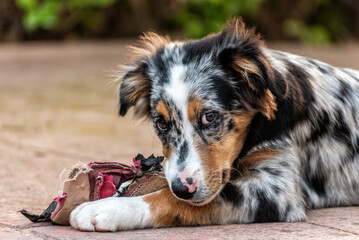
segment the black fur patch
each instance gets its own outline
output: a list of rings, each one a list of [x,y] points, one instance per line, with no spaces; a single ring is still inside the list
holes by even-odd
[[[242,204],[243,200],[243,194],[236,186],[229,182],[225,185],[220,194],[221,197],[226,201],[231,202],[234,206],[238,206]]]
[[[340,90],[338,95],[337,93],[337,98],[343,103],[344,103],[349,100],[350,102],[351,97],[352,89],[350,85],[346,82],[342,80],[340,80]]]
[[[281,187],[280,189],[279,186],[273,184],[272,186],[271,184],[271,188],[275,191],[276,194],[280,194],[282,191]]]
[[[334,126],[333,132],[336,139],[343,142],[344,143],[348,146],[352,145],[351,144],[351,135],[349,127],[345,122],[342,114],[340,110],[338,111],[337,112],[337,116],[336,120],[337,122]]]
[[[159,79],[158,83],[159,85],[163,85],[169,83],[169,70],[173,64],[173,59],[164,59],[164,49],[161,49],[156,52],[155,56],[153,56],[152,60],[153,60],[157,69],[158,79]],[[170,55],[167,57],[171,57],[171,55]]]
[[[290,89],[293,99],[297,101],[295,106],[296,111],[299,111],[305,114],[308,114],[308,104],[310,108],[310,105],[315,102],[315,100],[312,89],[308,74],[303,68],[290,62],[287,62],[287,68],[289,72],[289,74],[285,77],[287,77],[287,81],[295,81],[297,84],[297,86],[294,85],[296,89],[293,87]],[[298,104],[298,99],[300,98],[300,94],[304,101],[301,106],[297,106]]]
[[[254,222],[258,223],[269,222],[276,222],[280,221],[278,207],[276,203],[268,199],[263,192],[259,191],[258,190],[257,195],[258,207],[255,215]]]
[[[310,196],[309,194],[305,188],[305,187],[302,186],[302,183],[301,186],[301,193],[302,197],[306,203],[309,203],[311,199],[310,200]]]
[[[315,191],[319,196],[325,196],[326,193],[325,188],[326,180],[323,174],[319,172],[317,173],[314,174],[316,175],[310,176],[306,175],[305,178],[307,179],[305,179],[309,187]]]
[[[191,62],[195,62],[200,60],[202,56],[208,53],[213,51],[214,47],[219,40],[221,36],[222,35],[212,35],[197,41],[192,41],[186,42],[186,43],[183,47],[185,55],[184,56],[182,60],[182,64],[187,64]]]
[[[345,163],[349,163],[359,159],[358,154],[359,156],[359,138],[358,134],[355,138],[355,142],[354,140],[353,143],[348,146],[348,152],[346,156],[344,158],[342,162]]]
[[[358,155],[359,153],[359,136],[356,136],[356,141],[354,145],[353,143],[350,147],[351,151],[353,157]]]
[[[320,138],[323,136],[325,136],[329,131],[330,125],[330,121],[328,113],[324,111],[318,118],[318,122],[313,124],[315,127],[313,128],[312,133],[309,139],[308,138],[308,142],[315,142]]]
[[[262,170],[274,176],[278,176],[282,173],[281,172],[279,169],[271,167],[265,167],[263,168],[262,169]]]
[[[314,60],[309,58],[307,60],[312,64],[318,68],[318,70],[323,74],[328,75],[331,73],[325,68],[323,68],[321,64],[316,64],[318,63]]]
[[[318,169],[318,171],[314,171],[311,167],[311,162],[320,162],[319,160],[320,156],[317,154],[312,152],[311,150],[307,149],[305,158],[303,161],[302,175],[304,179],[303,179],[309,188],[316,192],[319,196],[323,196],[326,194],[325,189],[326,180],[324,175],[321,172],[321,166],[319,165],[316,166],[316,169]]]
[[[223,109],[228,110],[232,110],[233,106],[232,102],[236,99],[232,97],[234,96],[233,86],[230,85],[228,81],[227,81],[223,78],[218,76],[214,76],[209,80],[213,83],[212,85],[214,86],[213,89],[215,91],[217,98],[216,96],[216,101],[220,104]]]
[[[234,129],[235,125],[233,121],[233,119],[230,119],[228,123],[227,128],[228,132],[232,131]]]
[[[188,155],[188,145],[187,141],[183,141],[185,142],[182,144],[178,153],[179,155],[178,160],[177,160],[179,164],[180,164],[184,163]]]
[[[226,179],[227,175],[226,171],[224,169],[222,172],[222,179]]]

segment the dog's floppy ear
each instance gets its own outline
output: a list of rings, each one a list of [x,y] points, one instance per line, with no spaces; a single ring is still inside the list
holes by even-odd
[[[220,43],[217,56],[221,64],[225,66],[233,75],[237,82],[238,90],[242,99],[252,107],[258,110],[270,120],[275,119],[275,111],[277,110],[276,99],[276,93],[273,70],[263,51],[264,44],[259,35],[256,35],[254,29],[247,28],[241,18],[235,18],[237,19],[230,20],[225,27],[219,34]]]
[[[138,46],[130,46],[130,57],[134,63],[129,65],[122,65],[117,73],[117,78],[120,82],[119,95],[119,115],[124,116],[130,107],[134,106],[134,113],[136,117],[142,117],[147,116],[150,112],[150,94],[152,83],[146,72],[148,65],[148,59],[159,49],[169,42],[171,40],[166,36],[164,37],[151,32],[150,33],[146,33],[140,38],[140,42]]]
[[[265,59],[257,60],[251,60],[247,58],[240,55],[235,56],[232,64],[232,68],[241,75],[240,81],[242,82],[242,90],[241,90],[243,98],[248,101],[251,106],[259,110],[269,120],[275,119],[275,113],[277,109],[276,98],[273,93],[274,89],[274,79],[272,71]]]
[[[134,106],[134,112],[135,116],[139,117],[143,117],[148,113],[150,109],[149,104],[149,100],[150,96],[149,94],[151,86],[151,81],[147,76],[146,78],[144,63],[137,66],[133,66],[133,68],[125,73],[121,81],[120,87],[119,100],[119,115],[124,116],[130,107]]]

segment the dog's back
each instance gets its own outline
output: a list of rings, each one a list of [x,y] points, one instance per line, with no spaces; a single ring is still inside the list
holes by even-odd
[[[301,111],[305,112],[303,119],[298,119],[299,123],[292,129],[290,136],[297,148],[301,163],[301,185],[308,207],[313,208],[343,205],[355,205],[359,204],[359,152],[359,72],[351,69],[334,67],[319,61],[282,52],[268,50],[266,53],[271,57],[273,66],[284,76],[288,73],[292,73],[297,78],[291,80],[297,82],[292,84],[301,91],[301,95],[306,99]],[[301,100],[299,96],[295,104],[302,105]]]

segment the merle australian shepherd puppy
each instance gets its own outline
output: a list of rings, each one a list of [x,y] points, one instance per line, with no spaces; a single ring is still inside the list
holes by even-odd
[[[282,221],[291,222],[306,220],[306,209],[359,204],[359,71],[334,67],[319,61],[283,52],[267,49],[260,38],[239,19],[234,19],[220,32],[195,41],[178,42],[152,33],[145,34],[140,47],[133,48],[135,59],[131,65],[124,66],[120,74],[120,115],[124,116],[129,108],[134,107],[135,114],[152,120],[157,133],[163,144],[163,153],[166,158],[164,170],[169,187],[147,195],[128,198],[113,197],[80,205],[71,213],[71,224],[75,229],[93,231],[111,231],[140,228]]]

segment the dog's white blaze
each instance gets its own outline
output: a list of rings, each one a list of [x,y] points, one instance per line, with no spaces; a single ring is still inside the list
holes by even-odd
[[[190,93],[191,83],[185,83],[186,67],[182,65],[175,65],[172,69],[171,74],[170,83],[165,89],[166,93],[172,100],[176,106],[180,111],[182,115],[182,119],[184,139],[188,142],[188,155],[186,160],[185,165],[186,166],[184,170],[194,177],[195,177],[203,184],[204,182],[203,175],[203,168],[201,164],[201,159],[197,151],[194,146],[193,139],[193,132],[194,130],[191,122],[189,121],[187,112],[189,95]],[[178,154],[174,153],[165,167],[166,176],[171,180],[177,177],[179,169],[177,165]]]
[[[188,101],[188,87],[186,83],[184,81],[186,71],[186,67],[182,65],[176,65],[172,68],[171,75],[171,76],[169,85],[165,88],[165,90],[168,96],[171,97],[175,104],[181,111],[182,113],[184,108],[186,108],[186,104]]]

